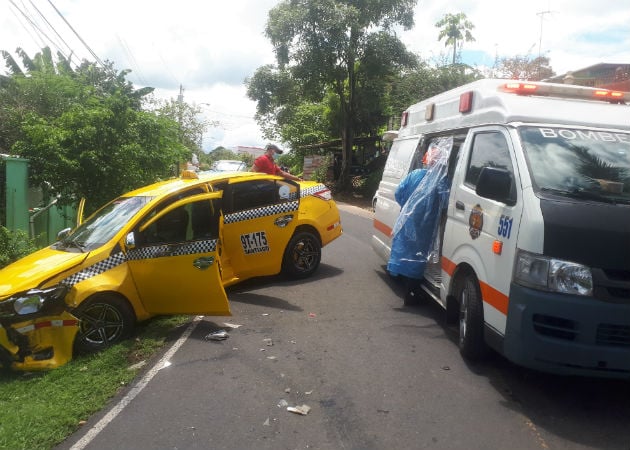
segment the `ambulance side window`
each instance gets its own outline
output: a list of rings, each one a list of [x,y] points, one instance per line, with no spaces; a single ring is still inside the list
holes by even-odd
[[[476,188],[478,178],[483,167],[490,167],[504,169],[510,172],[512,181],[512,190],[513,200],[517,199],[515,195],[514,172],[510,156],[508,144],[503,134],[499,132],[483,132],[475,135],[473,141],[464,183],[472,189]]]

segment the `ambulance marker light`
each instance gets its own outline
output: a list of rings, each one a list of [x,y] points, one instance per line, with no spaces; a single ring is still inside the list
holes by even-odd
[[[496,255],[501,255],[502,251],[502,241],[496,240],[493,243],[493,247],[492,249],[493,253],[498,254]]]
[[[405,127],[407,125],[408,119],[408,111],[404,111],[401,118],[401,127]]]
[[[466,113],[471,111],[472,109],[473,91],[469,91],[460,95],[459,108],[459,112],[462,113]]]

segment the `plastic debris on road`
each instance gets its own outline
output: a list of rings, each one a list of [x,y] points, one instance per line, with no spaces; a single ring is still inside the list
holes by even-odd
[[[307,415],[311,409],[308,405],[304,404],[300,406],[291,407],[287,407],[287,411],[297,414],[302,415]]]
[[[273,340],[270,338],[266,338],[262,340],[266,343],[267,346],[273,346]]]
[[[211,340],[218,341],[227,339],[229,337],[228,333],[224,330],[219,330],[206,335],[205,338],[207,340]]]
[[[282,399],[278,402],[277,406],[280,408],[286,407],[288,406],[288,402],[284,399]]]
[[[242,325],[239,324],[227,323],[222,324],[227,327],[232,329],[236,329],[242,326]]]

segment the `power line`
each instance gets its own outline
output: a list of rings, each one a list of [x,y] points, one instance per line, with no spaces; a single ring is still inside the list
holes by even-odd
[[[41,47],[45,46],[47,41],[50,41],[50,39],[46,34],[33,20],[29,15],[16,4],[13,0],[8,0],[11,4],[23,17],[30,26],[35,32],[40,42],[38,45]],[[18,15],[18,20],[25,30],[33,37],[28,29],[19,19]],[[47,39],[42,38],[42,34],[45,38]],[[26,7],[23,5],[24,9]]]
[[[53,8],[61,18],[72,31],[94,58],[96,62],[100,64],[103,67],[105,67],[104,63],[100,59],[96,54],[90,47],[76,31],[65,18],[52,2],[52,0],[48,0],[48,2]]]
[[[33,7],[48,26],[65,46],[70,53],[67,56],[66,54],[57,43],[49,39],[51,42],[64,57],[70,62],[71,62],[74,52],[70,46],[66,42],[44,15],[37,7],[32,0],[29,1]]]
[[[116,36],[118,41],[126,55],[129,62],[137,71],[139,80],[143,85],[147,85],[146,81],[143,76],[138,64],[133,53],[127,44],[126,41],[117,34]]]

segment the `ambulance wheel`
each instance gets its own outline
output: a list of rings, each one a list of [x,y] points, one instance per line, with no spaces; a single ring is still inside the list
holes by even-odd
[[[306,231],[302,231],[293,235],[285,250],[282,268],[285,275],[294,278],[304,278],[313,274],[318,267],[321,259],[321,245],[318,237],[311,233]]]
[[[484,320],[482,299],[478,281],[474,275],[465,275],[461,282],[458,293],[459,313],[459,346],[460,352],[464,358],[474,361],[483,359],[488,353],[488,348],[484,338]]]
[[[117,343],[128,337],[131,333],[135,324],[135,316],[131,307],[125,299],[112,294],[98,294],[80,304],[73,313],[79,320],[79,330],[75,340],[75,348],[80,351],[96,351],[101,350]]]

